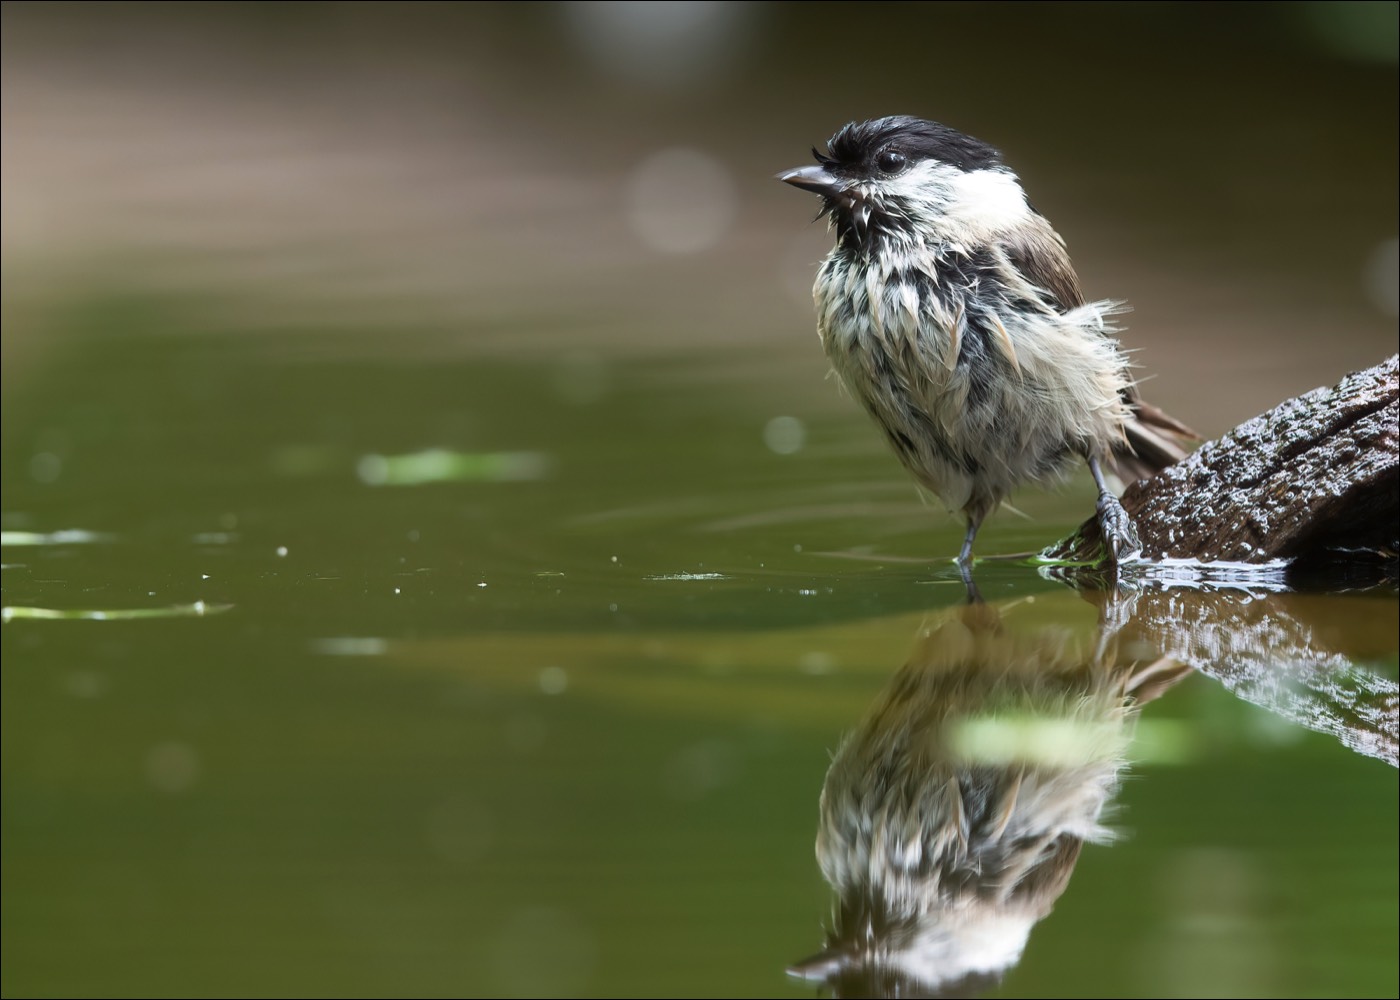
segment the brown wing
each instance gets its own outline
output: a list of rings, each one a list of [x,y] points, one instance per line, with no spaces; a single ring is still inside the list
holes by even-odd
[[[1138,418],[1125,424],[1126,441],[1112,456],[1116,473],[1125,483],[1151,476],[1184,458],[1189,452],[1187,445],[1202,440],[1198,434],[1179,421],[1141,399],[1134,384],[1123,391],[1124,400]],[[1009,259],[1029,281],[1048,292],[1054,303],[1064,312],[1085,304],[1085,300],[1064,242],[1045,219],[1037,213],[1033,217],[1033,224],[1020,231],[1005,246]]]
[[[1078,279],[1063,240],[1040,214],[1033,214],[1031,224],[1017,230],[1015,236],[1007,241],[1005,249],[1011,262],[1031,283],[1048,292],[1054,303],[1063,311],[1069,311],[1085,303]]]

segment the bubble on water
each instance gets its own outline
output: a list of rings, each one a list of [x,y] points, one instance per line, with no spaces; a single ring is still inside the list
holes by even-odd
[[[763,430],[763,440],[770,450],[778,454],[792,454],[801,450],[805,443],[806,433],[805,425],[800,419],[790,416],[777,416],[768,421]]]
[[[568,687],[568,674],[562,667],[550,666],[540,671],[538,681],[541,691],[548,695],[555,695],[563,693]]]
[[[836,668],[836,660],[831,654],[824,651],[808,651],[799,657],[799,668],[803,673],[816,676],[829,674],[834,672]]]
[[[35,454],[31,459],[29,465],[31,478],[38,483],[51,483],[57,480],[61,474],[63,465],[62,459],[55,453],[46,451]]]
[[[201,767],[199,756],[194,749],[185,743],[172,741],[156,745],[149,750],[145,760],[145,776],[150,785],[160,791],[172,794],[186,791],[196,783],[200,777]]]

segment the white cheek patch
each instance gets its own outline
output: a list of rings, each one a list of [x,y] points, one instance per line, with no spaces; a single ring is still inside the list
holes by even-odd
[[[961,241],[1004,231],[1024,223],[1031,215],[1023,190],[1014,174],[1005,168],[983,169],[966,172],[943,163],[925,161],[916,164],[900,176],[882,182],[880,186],[891,202],[906,205],[910,213],[922,216],[921,223],[945,238],[956,238]]]
[[[970,172],[954,171],[954,178],[950,187],[955,193],[947,209],[948,214],[969,226],[992,230],[1002,230],[1023,222],[1031,215],[1023,190],[1013,174],[1000,170],[978,170]]]

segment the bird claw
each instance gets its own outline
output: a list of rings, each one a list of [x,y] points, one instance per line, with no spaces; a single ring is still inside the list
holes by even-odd
[[[1126,562],[1141,554],[1142,546],[1132,520],[1117,498],[1107,492],[1099,495],[1097,507],[1097,517],[1103,539],[1111,561],[1117,564]]]

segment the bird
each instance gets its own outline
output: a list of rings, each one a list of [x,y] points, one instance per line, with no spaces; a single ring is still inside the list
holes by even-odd
[[[1058,623],[1047,627],[1009,613],[1016,603],[973,602],[929,616],[909,658],[832,757],[820,795],[816,855],[823,876],[835,892],[833,916],[822,951],[790,966],[788,974],[828,988],[834,996],[975,996],[996,986],[1021,957],[1033,927],[1048,915],[1067,887],[1085,844],[1114,841],[1110,818],[1141,707],[1190,675],[1192,668],[1164,657],[1144,663],[1142,641],[1118,631],[1132,621],[1137,595],[1110,589],[1102,592],[1099,625],[1092,635],[1077,638]]]
[[[1185,457],[1194,431],[1141,399],[1113,321],[1126,307],[1114,300],[1086,301],[1063,238],[1031,204],[1018,177],[995,147],[934,120],[898,115],[845,124],[814,155],[817,163],[778,173],[778,179],[819,196],[836,244],[818,269],[813,291],[820,341],[838,379],[881,428],[901,462],[917,481],[966,519],[966,534],[956,562],[967,574],[977,534],[987,516],[1024,483],[1052,485],[1082,458],[1098,489],[1097,515],[1110,561],[1120,564],[1141,556],[1136,528],[1106,480],[1106,471],[1125,483],[1148,477]]]

